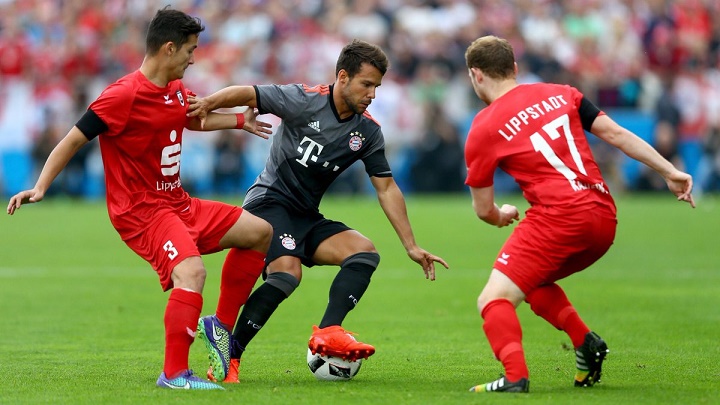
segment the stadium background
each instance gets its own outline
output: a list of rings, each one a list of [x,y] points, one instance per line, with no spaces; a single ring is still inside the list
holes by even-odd
[[[487,33],[507,37],[517,50],[522,82],[551,81],[574,85],[619,122],[656,146],[662,153],[696,178],[696,193],[720,191],[720,1],[716,0],[512,0],[439,0],[433,1],[399,0],[326,1],[320,0],[193,0],[171,1],[111,0],[0,0],[0,181],[0,195],[8,196],[32,185],[49,152],[106,85],[139,67],[143,57],[145,28],[153,12],[167,4],[201,18],[207,29],[201,35],[195,65],[189,68],[184,81],[196,94],[205,95],[231,84],[292,83],[332,83],[336,58],[342,46],[351,38],[361,38],[382,46],[392,63],[370,111],[383,126],[391,164],[400,185],[407,192],[455,192],[464,190],[463,140],[470,121],[481,105],[472,92],[464,62],[464,49],[474,39]],[[192,193],[241,195],[262,168],[270,142],[233,131],[185,134],[182,170],[183,183]],[[49,193],[91,198],[103,197],[103,173],[96,140],[79,153],[52,187]],[[604,145],[594,142],[594,151],[612,190],[664,190],[663,181]],[[338,193],[364,193],[369,186],[362,170],[354,166],[332,189]],[[516,190],[514,183],[498,172],[496,185],[500,192]]]

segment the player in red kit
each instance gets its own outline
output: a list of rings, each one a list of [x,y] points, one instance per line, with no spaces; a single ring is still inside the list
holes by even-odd
[[[163,291],[171,290],[164,316],[166,346],[163,371],[157,381],[159,387],[186,389],[222,389],[222,387],[193,375],[188,366],[189,352],[203,304],[202,292],[206,275],[201,255],[231,248],[222,270],[220,293],[226,305],[218,310],[217,318],[231,329],[243,304],[264,267],[264,259],[273,230],[267,222],[236,206],[190,197],[183,188],[179,177],[183,129],[201,130],[200,120],[187,117],[190,93],[180,80],[193,61],[199,35],[204,29],[199,19],[166,7],[158,11],[150,23],[147,33],[145,58],[140,68],[107,87],[49,156],[34,188],[18,193],[10,199],[7,210],[11,215],[24,204],[40,202],[53,181],[76,152],[93,138],[98,137],[105,170],[107,206],[111,222],[121,237],[132,250],[149,262],[158,274]],[[269,133],[268,124],[256,121],[256,113],[250,108],[242,114],[214,114],[205,119],[203,130],[242,128],[264,138]]]
[[[471,392],[529,392],[529,373],[521,340],[522,331],[515,309],[523,300],[529,303],[532,311],[569,336],[576,352],[575,386],[590,386],[600,381],[602,364],[608,350],[606,342],[589,329],[556,281],[586,268],[603,256],[613,243],[617,224],[615,204],[592,154],[585,135],[588,131],[659,173],[680,202],[685,201],[694,207],[691,176],[678,170],[642,139],[617,124],[588,100],[576,89],[571,86],[545,83],[521,85],[516,82],[517,69],[512,48],[508,41],[491,35],[476,39],[468,48],[465,55],[471,83],[477,96],[488,105],[474,117],[466,143],[465,156],[468,169],[466,184],[470,187],[473,207],[478,217],[488,224],[500,227],[508,226],[520,218],[516,207],[506,204],[499,207],[494,203],[493,174],[498,167],[515,178],[530,206],[498,254],[488,281],[478,299],[478,308],[484,321],[483,328],[495,356],[503,365],[506,373],[497,380],[472,387]]]

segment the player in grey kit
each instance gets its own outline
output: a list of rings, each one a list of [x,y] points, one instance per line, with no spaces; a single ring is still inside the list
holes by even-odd
[[[283,119],[274,137],[266,167],[246,194],[244,209],[268,221],[274,227],[274,237],[268,252],[265,282],[252,293],[239,317],[232,337],[228,336],[212,315],[200,320],[200,335],[210,352],[211,367],[207,374],[213,381],[238,382],[238,364],[245,347],[267,321],[278,305],[296,289],[302,277],[302,265],[338,265],[340,269],[330,288],[328,306],[319,326],[314,326],[308,345],[312,352],[353,360],[370,356],[376,351],[373,346],[355,340],[341,325],[349,311],[353,309],[366,290],[380,259],[373,243],[366,237],[342,223],[326,219],[319,211],[321,198],[334,180],[357,160],[362,160],[376,192],[381,206],[411,259],[421,265],[427,279],[435,280],[435,261],[448,268],[443,259],[424,250],[416,244],[408,217],[403,195],[393,178],[384,150],[384,139],[380,126],[366,110],[372,101],[388,66],[386,55],[379,47],[363,41],[355,40],[344,47],[337,60],[335,84],[310,87],[301,84],[279,85],[231,86],[205,98],[192,101],[191,115],[202,118],[211,110],[244,105],[259,109],[260,114],[271,113]]]

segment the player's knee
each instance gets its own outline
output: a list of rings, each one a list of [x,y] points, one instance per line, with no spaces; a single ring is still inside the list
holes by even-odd
[[[174,287],[188,289],[193,291],[202,292],[205,282],[207,274],[205,267],[201,263],[199,264],[193,263],[193,265],[182,265],[176,266],[171,275]]]
[[[355,246],[359,251],[364,252],[373,253],[377,254],[377,250],[372,241],[366,238],[365,237],[364,241],[359,244]]]
[[[490,300],[486,297],[481,294],[477,299],[477,308],[479,313],[482,313],[483,310],[487,304]]]
[[[504,298],[501,294],[497,294],[496,291],[489,289],[486,287],[477,298],[477,306],[479,313],[482,313],[486,306],[492,301]]]
[[[268,222],[263,219],[258,226],[256,231],[258,236],[257,249],[258,250],[265,252],[269,249],[273,234],[273,226]]]
[[[291,274],[283,272],[275,272],[269,274],[264,282],[275,287],[282,291],[288,298],[292,293],[299,285],[300,282],[298,278],[297,278]]]

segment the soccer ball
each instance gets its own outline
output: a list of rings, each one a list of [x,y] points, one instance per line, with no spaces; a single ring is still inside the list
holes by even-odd
[[[362,363],[362,359],[351,361],[345,360],[339,357],[331,356],[323,356],[318,353],[314,355],[308,348],[307,357],[307,363],[310,370],[318,380],[327,381],[346,381],[352,379],[358,372]]]

